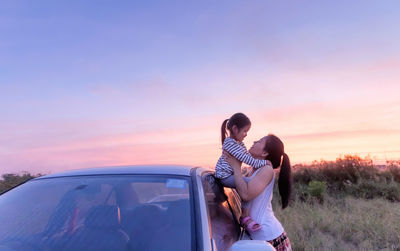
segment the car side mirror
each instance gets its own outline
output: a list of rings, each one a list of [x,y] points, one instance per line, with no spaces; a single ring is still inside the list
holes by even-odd
[[[230,249],[232,251],[274,251],[276,250],[270,243],[266,241],[256,240],[239,240],[232,245]]]

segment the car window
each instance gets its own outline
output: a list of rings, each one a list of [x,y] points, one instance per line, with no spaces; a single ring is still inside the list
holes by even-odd
[[[236,216],[232,214],[232,209],[237,207],[236,202],[233,200],[230,201],[235,204],[230,207],[228,203],[228,196],[224,193],[224,189],[221,185],[215,178],[212,174],[206,174],[202,179],[205,196],[209,214],[209,219],[211,230],[212,237],[216,245],[217,250],[229,250],[233,243],[238,240],[240,233],[240,228],[236,220]],[[230,195],[230,197],[234,196],[229,188],[225,188],[226,193]],[[240,211],[240,205],[239,208]]]
[[[238,223],[239,221],[239,219],[242,213],[241,204],[241,200],[239,194],[235,191],[237,190],[225,187],[224,190],[224,191],[227,196],[228,201],[231,206],[232,210],[237,221]]]
[[[194,239],[192,235],[193,231],[191,188],[191,180],[187,177],[176,176],[134,175],[101,175],[97,176],[66,177],[34,180],[26,183],[0,196],[0,250],[116,250],[191,250]]]

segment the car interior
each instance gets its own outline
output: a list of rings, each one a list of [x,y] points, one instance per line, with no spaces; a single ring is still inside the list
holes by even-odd
[[[94,250],[98,251],[105,250],[121,251],[140,250],[190,250],[192,245],[191,212],[191,204],[188,193],[188,186],[180,187],[181,183],[167,178],[153,178],[149,181],[138,179],[141,186],[135,186],[135,180],[130,179],[113,181],[105,179],[100,182],[95,180],[83,179],[79,182],[73,181],[67,181],[65,186],[59,186],[57,191],[36,192],[29,202],[21,199],[16,207],[21,208],[20,217],[32,217],[30,212],[23,209],[29,204],[35,204],[39,208],[47,202],[52,205],[47,207],[49,213],[25,221],[27,230],[12,231],[6,236],[0,236],[0,249],[5,250],[48,251],[53,250],[68,251],[66,250],[89,251]],[[35,228],[37,222],[44,226]]]
[[[86,214],[83,224],[77,224],[73,220],[77,210],[72,210],[70,205],[66,208],[70,215],[56,218],[54,219],[64,221],[57,226],[69,229],[61,237],[54,234],[49,246],[57,246],[59,250],[158,250],[191,250],[191,238],[190,223],[191,218],[190,213],[190,205],[189,198],[185,199],[172,200],[143,203],[137,203],[133,206],[129,206],[119,198],[116,203],[120,202],[122,205],[98,205],[91,208]],[[113,192],[118,194],[119,190],[116,187]],[[63,216],[58,212],[58,216]],[[64,226],[69,224],[69,228]]]

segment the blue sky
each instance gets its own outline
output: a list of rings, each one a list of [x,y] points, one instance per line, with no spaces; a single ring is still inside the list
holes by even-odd
[[[295,163],[321,158],[331,159],[346,152],[379,155],[378,159],[387,158],[386,152],[395,151],[400,144],[398,128],[400,109],[398,98],[400,57],[399,1],[292,1],[288,2],[268,1],[198,1],[2,1],[0,11],[0,118],[0,165],[11,171],[47,172],[95,165],[175,162],[213,166],[213,161],[218,158],[218,128],[223,119],[239,111],[247,113],[254,123],[247,143],[249,148],[252,141],[266,132],[273,132],[284,139]],[[332,143],[319,151],[306,144],[314,135],[322,136],[313,145]],[[185,159],[175,154],[183,146],[192,150]],[[149,150],[141,153],[141,147],[165,152],[161,157]],[[157,141],[172,142],[164,148],[157,149]],[[97,160],[96,151],[109,157]],[[137,157],[130,151],[136,151],[147,158]],[[349,139],[360,145],[346,143]],[[328,139],[321,135],[336,135]],[[308,154],[298,154],[300,148]],[[338,139],[337,132],[344,132]],[[94,153],[85,155],[86,150]]]

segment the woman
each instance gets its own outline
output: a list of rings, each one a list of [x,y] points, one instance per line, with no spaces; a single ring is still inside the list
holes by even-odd
[[[271,243],[278,251],[283,250],[291,250],[290,242],[281,224],[274,215],[271,203],[275,177],[273,169],[280,168],[280,173],[278,183],[282,204],[282,209],[286,208],[288,204],[291,191],[292,181],[289,157],[284,152],[284,146],[281,140],[274,135],[270,134],[255,142],[249,150],[250,154],[255,158],[269,160],[267,165],[258,169],[252,168],[250,175],[250,181],[247,183],[241,173],[241,162],[227,153],[228,152],[224,152],[227,161],[234,170],[234,177],[236,185],[236,189],[242,199],[250,202],[250,217],[263,226],[260,231],[255,232],[251,232],[252,239],[261,240],[265,240]]]

